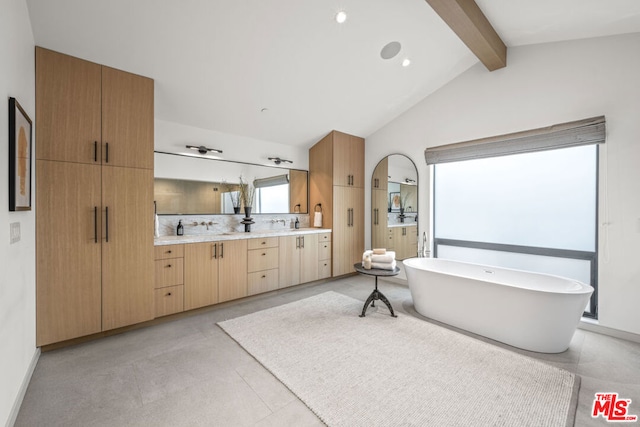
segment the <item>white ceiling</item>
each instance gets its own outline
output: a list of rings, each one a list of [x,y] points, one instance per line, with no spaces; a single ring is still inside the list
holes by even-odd
[[[155,79],[155,114],[157,119],[294,146],[307,147],[334,129],[366,137],[414,105],[426,96],[478,61],[423,0],[228,0],[27,0],[36,44],[51,49],[150,77]],[[476,0],[507,46],[601,36],[640,31],[640,0]],[[379,55],[381,48],[390,41],[399,41],[403,47],[397,58],[382,60]],[[340,9],[349,13],[345,24],[337,24],[333,18]],[[413,62],[404,69],[400,63],[406,56]]]

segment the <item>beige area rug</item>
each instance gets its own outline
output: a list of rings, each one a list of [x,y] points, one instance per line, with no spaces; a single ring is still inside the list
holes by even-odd
[[[399,313],[397,318],[390,317],[385,307],[370,308],[365,318],[359,318],[363,302],[334,292],[328,292],[313,297],[219,323],[224,330],[295,394],[328,426],[563,426],[573,424],[579,379],[569,372],[409,316]]]

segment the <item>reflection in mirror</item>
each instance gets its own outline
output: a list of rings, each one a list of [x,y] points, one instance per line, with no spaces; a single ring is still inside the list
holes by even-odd
[[[155,163],[154,198],[158,214],[230,214],[243,212],[239,193],[239,180],[240,176],[256,188],[252,213],[261,214],[308,213],[308,171],[267,166],[156,152]]]
[[[418,182],[417,170],[414,163],[405,155],[393,154],[380,161],[374,171],[372,178],[372,248],[385,248],[396,252],[396,259],[400,260],[417,256],[418,246],[417,210],[418,202],[417,182]]]

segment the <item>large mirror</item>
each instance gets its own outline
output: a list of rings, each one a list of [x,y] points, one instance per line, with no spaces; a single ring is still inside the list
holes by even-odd
[[[239,193],[240,176],[256,188],[252,213],[263,214],[308,213],[308,171],[212,159],[208,158],[156,152],[154,160],[154,197],[157,214],[197,214],[201,215],[214,214],[232,214],[241,212]]]
[[[375,168],[372,179],[372,210],[371,214],[372,222],[372,248],[384,248],[395,251],[397,260],[418,256],[418,229],[417,224],[418,214],[417,210],[418,204],[418,176],[416,167],[412,160],[403,155],[393,154],[381,160]]]

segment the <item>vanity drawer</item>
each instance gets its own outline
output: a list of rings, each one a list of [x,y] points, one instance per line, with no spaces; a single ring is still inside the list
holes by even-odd
[[[279,269],[275,269],[255,272],[248,274],[248,295],[253,295],[278,289]]]
[[[330,242],[331,240],[331,232],[328,232],[324,233],[319,233],[318,236],[318,241],[321,242]]]
[[[183,243],[178,245],[168,245],[156,246],[154,247],[155,253],[155,259],[157,260],[161,259],[174,258],[180,258],[184,257],[184,247]]]
[[[184,310],[183,301],[183,285],[173,286],[155,290],[155,318],[181,312]]]
[[[184,258],[172,258],[170,259],[155,260],[155,288],[161,288],[169,286],[179,285],[183,285],[183,278]]]
[[[278,268],[279,264],[279,250],[277,247],[273,248],[248,250],[248,271],[249,273],[253,272]]]
[[[266,248],[278,248],[278,237],[268,237],[266,238],[257,238],[249,239],[248,244],[248,249],[250,250]]]
[[[318,259],[320,260],[324,260],[331,259],[331,242],[320,242],[318,245]]]
[[[319,261],[318,266],[318,279],[323,279],[331,277],[331,260],[329,259],[325,259],[327,260],[323,260]]]

